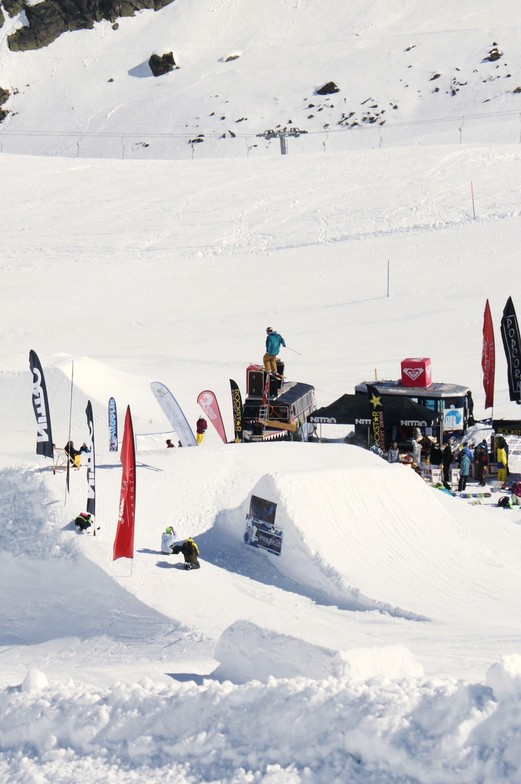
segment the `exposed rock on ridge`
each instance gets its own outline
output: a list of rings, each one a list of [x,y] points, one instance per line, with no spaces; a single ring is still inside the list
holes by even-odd
[[[143,9],[152,9],[156,11],[173,2],[173,0],[46,0],[35,5],[27,5],[21,0],[6,0],[3,4],[6,11],[11,15],[25,11],[28,25],[21,28],[8,37],[8,46],[13,51],[20,51],[38,49],[48,45],[65,32],[92,28],[96,22],[104,20],[115,22],[119,17],[131,16]]]

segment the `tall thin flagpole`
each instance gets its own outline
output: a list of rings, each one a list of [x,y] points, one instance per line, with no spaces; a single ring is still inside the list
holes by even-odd
[[[72,415],[73,399],[74,377],[74,362],[72,359],[71,368],[71,374],[70,397],[69,417],[68,432],[68,442],[70,443],[71,439]],[[70,456],[66,454],[66,483],[65,504],[66,506],[67,496],[69,492],[70,484]]]

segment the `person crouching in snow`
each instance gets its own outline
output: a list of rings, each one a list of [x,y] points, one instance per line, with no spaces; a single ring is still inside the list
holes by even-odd
[[[87,513],[79,513],[74,522],[78,530],[82,533],[92,526],[92,518],[91,514]]]
[[[184,558],[185,563],[184,566],[185,570],[197,569],[201,567],[198,559],[199,549],[197,545],[193,539],[190,537],[181,544],[183,545],[172,545],[171,550],[172,554],[177,554],[182,553]]]
[[[171,554],[171,548],[175,541],[175,531],[173,527],[169,526],[162,535],[161,544],[161,552],[164,554]]]
[[[196,425],[196,437],[197,445],[200,445],[202,443],[207,426],[207,422],[202,416],[198,418]]]
[[[68,441],[64,448],[65,453],[68,455],[70,465],[78,470],[81,466],[81,454],[91,452],[87,446],[84,442],[78,451],[74,446],[73,441]]]

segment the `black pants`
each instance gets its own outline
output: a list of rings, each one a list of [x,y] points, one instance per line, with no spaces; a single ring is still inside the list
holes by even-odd
[[[467,482],[468,477],[466,475],[462,475],[460,474],[458,485],[458,491],[460,492],[464,492],[466,488]]]
[[[482,465],[476,464],[476,478],[480,486],[484,486],[486,483],[486,479],[487,469],[486,465]]]

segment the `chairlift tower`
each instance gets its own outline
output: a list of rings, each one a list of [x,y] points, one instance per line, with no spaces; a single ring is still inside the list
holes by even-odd
[[[279,138],[281,154],[286,156],[287,152],[287,148],[286,137],[293,137],[297,138],[299,136],[307,133],[307,131],[296,128],[289,129],[285,128],[278,130],[266,130],[265,132],[257,134],[257,136],[269,140]]]

